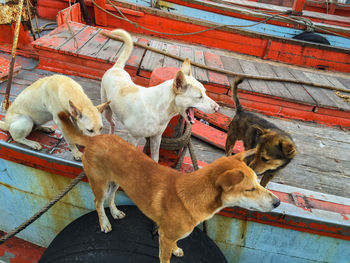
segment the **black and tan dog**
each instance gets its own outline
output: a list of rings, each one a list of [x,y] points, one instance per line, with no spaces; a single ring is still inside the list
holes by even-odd
[[[243,82],[244,78],[236,78],[232,88],[232,94],[236,107],[236,114],[229,126],[225,148],[227,156],[232,155],[232,149],[237,139],[238,140],[242,140],[244,144],[245,149],[257,148],[256,154],[250,158],[245,160],[248,165],[259,175],[263,175],[260,184],[265,187],[269,181],[273,178],[277,171],[283,168],[293,159],[296,154],[296,148],[291,136],[277,127],[273,124],[258,116],[252,113],[244,111],[237,96],[237,86]]]

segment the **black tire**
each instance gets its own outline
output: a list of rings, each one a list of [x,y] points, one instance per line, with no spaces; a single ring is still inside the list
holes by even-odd
[[[319,34],[312,32],[303,32],[297,35],[292,37],[294,39],[302,40],[304,41],[318,43],[328,45],[330,45],[330,43],[326,38]]]
[[[122,220],[114,220],[107,209],[105,210],[112,225],[112,231],[107,234],[101,232],[96,211],[87,214],[82,216],[70,224],[60,232],[45,251],[38,263],[65,263],[69,262],[100,263],[158,263],[158,236],[152,237],[153,222],[142,214],[135,206],[120,206],[119,208],[128,215]],[[172,256],[171,263],[228,263],[219,249],[212,240],[205,235],[200,229],[195,228],[191,235],[184,239],[179,241],[177,245],[184,250],[185,257],[179,258]]]

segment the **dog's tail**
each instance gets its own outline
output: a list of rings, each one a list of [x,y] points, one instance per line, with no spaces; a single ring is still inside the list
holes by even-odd
[[[243,109],[240,103],[237,93],[237,89],[239,84],[241,84],[244,80],[244,78],[242,77],[236,77],[232,86],[231,85],[232,97],[235,103],[236,109],[236,113],[242,112],[243,110]]]
[[[63,111],[59,113],[58,116],[61,121],[62,126],[65,133],[72,141],[74,143],[80,145],[85,146],[88,139],[89,139],[88,136],[83,134],[75,127],[70,119],[69,115],[65,112],[63,112]]]
[[[0,121],[0,129],[7,131],[9,130],[8,124],[6,122],[2,121]]]
[[[124,49],[123,51],[117,60],[113,67],[124,68],[125,65],[130,56],[131,53],[133,49],[133,42],[131,37],[129,33],[126,31],[122,29],[116,29],[110,32],[112,33],[112,34],[120,37],[124,42]]]

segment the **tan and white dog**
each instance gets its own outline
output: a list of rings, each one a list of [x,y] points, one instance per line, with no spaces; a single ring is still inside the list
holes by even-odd
[[[128,141],[136,146],[139,138],[150,137],[150,146],[152,159],[158,162],[159,154],[159,149],[162,135],[172,117],[179,114],[189,123],[194,123],[194,107],[206,113],[213,113],[219,110],[219,105],[207,96],[204,86],[191,75],[191,67],[189,59],[185,60],[180,71],[177,73],[175,78],[164,82],[159,85],[147,88],[135,84],[128,73],[123,69],[133,49],[133,42],[128,32],[120,29],[115,29],[111,33],[122,38],[124,42],[124,49],[114,66],[105,73],[102,79],[101,86],[101,98],[103,103],[111,99],[111,104],[106,108],[105,115],[110,124],[110,134],[114,133],[115,124],[112,117],[113,112],[129,132]]]
[[[53,132],[53,129],[42,125],[47,122],[53,120],[62,132],[72,152],[75,159],[80,160],[82,154],[75,145],[67,138],[59,120],[57,114],[62,111],[69,113],[78,127],[84,134],[91,135],[95,135],[99,134],[103,126],[101,113],[110,102],[106,102],[96,107],[95,107],[85,93],[80,85],[71,78],[61,75],[55,75],[43,78],[36,81],[20,93],[11,105],[8,110],[5,117],[5,121],[0,121],[0,128],[9,132],[14,140],[28,146],[33,149],[39,150],[43,147],[37,142],[26,138],[34,128],[46,132]]]
[[[121,219],[126,215],[115,206],[115,192],[120,186],[141,211],[156,223],[159,228],[159,255],[161,263],[169,263],[172,252],[176,256],[184,256],[183,250],[177,246],[177,241],[188,236],[199,223],[210,218],[217,212],[225,207],[236,206],[258,211],[267,212],[275,208],[280,204],[280,200],[273,194],[258,183],[256,173],[243,162],[244,158],[255,153],[255,149],[228,157],[222,157],[211,164],[192,173],[182,173],[168,167],[158,164],[144,154],[135,147],[126,142],[117,135],[101,135],[89,137],[80,133],[73,125],[66,113],[62,112],[58,114],[68,135],[74,143],[85,146],[82,158],[84,170],[88,178],[89,183],[95,196],[95,204],[99,219],[101,231],[106,233],[112,230],[104,209],[104,201],[107,199],[113,219]]]

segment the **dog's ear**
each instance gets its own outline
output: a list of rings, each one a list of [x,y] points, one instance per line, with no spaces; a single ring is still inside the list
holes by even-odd
[[[105,109],[111,102],[110,100],[97,106],[96,107],[99,112],[102,113]]]
[[[182,92],[186,91],[187,87],[186,85],[186,81],[184,73],[182,71],[178,71],[174,79],[173,86],[173,88],[176,94],[182,93]]]
[[[70,100],[69,101],[70,111],[70,115],[74,118],[76,119],[81,118],[82,114],[80,109]]]
[[[181,69],[181,70],[185,75],[192,76],[191,70],[191,66],[190,61],[188,58],[186,58],[183,63]]]
[[[218,188],[222,189],[223,192],[226,192],[232,189],[234,186],[242,181],[244,177],[244,173],[240,170],[236,169],[231,169],[233,170],[225,171],[224,173],[220,174],[215,183],[215,184]]]
[[[258,125],[252,125],[252,129],[253,127],[256,131],[257,136],[259,137],[266,133],[266,130],[262,128]]]
[[[291,142],[290,141],[286,141],[282,140],[281,142],[280,140],[280,146],[283,153],[285,157],[289,158],[287,159],[292,159],[296,154],[296,149],[295,145]]]
[[[256,148],[253,149],[252,149],[242,152],[238,153],[231,157],[234,158],[240,161],[244,161],[244,159],[250,156],[255,154],[256,152]]]

